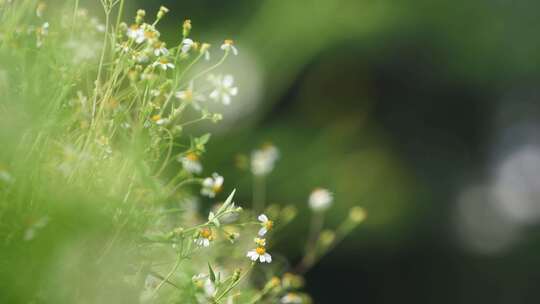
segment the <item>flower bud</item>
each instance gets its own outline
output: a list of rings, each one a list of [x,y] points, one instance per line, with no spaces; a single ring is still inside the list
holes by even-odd
[[[190,19],[186,19],[183,24],[183,30],[182,34],[184,38],[188,37],[190,33],[192,27]]]
[[[135,23],[138,25],[140,25],[143,21],[146,14],[146,11],[141,9],[139,9],[136,14]]]
[[[157,18],[158,20],[163,18],[165,14],[169,12],[169,9],[164,6],[161,6],[157,14]]]
[[[364,221],[367,216],[367,215],[364,209],[360,207],[356,206],[354,207],[352,207],[349,212],[349,219],[353,222],[357,224],[362,222],[363,221]]]
[[[223,119],[222,114],[216,113],[212,115],[212,122],[216,123],[222,120]]]
[[[232,277],[232,282],[237,282],[240,278],[241,273],[241,269],[236,269],[233,274]]]
[[[333,231],[329,230],[324,230],[321,234],[319,239],[321,247],[326,248],[328,247],[334,242],[335,238],[335,234]]]

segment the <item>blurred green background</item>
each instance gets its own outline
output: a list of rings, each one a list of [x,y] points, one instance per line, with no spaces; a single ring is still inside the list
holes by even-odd
[[[193,37],[212,43],[216,50],[224,38],[233,38],[241,53],[222,68],[233,73],[241,92],[230,107],[222,109],[225,119],[221,124],[201,126],[196,132],[212,129],[213,136],[204,159],[206,174],[216,170],[225,177],[225,192],[238,188],[238,203],[251,201],[251,177],[236,167],[235,159],[270,140],[282,152],[275,171],[268,179],[268,200],[273,203],[294,204],[302,211],[275,249],[297,261],[304,243],[300,237],[307,234],[308,211],[306,198],[314,187],[326,187],[335,193],[335,205],[329,212],[328,227],[337,227],[352,205],[361,205],[369,212],[368,220],[307,274],[307,291],[320,303],[539,303],[540,295],[536,285],[540,278],[540,235],[537,231],[540,212],[540,106],[539,96],[540,26],[539,1],[476,0],[470,1],[378,0],[275,1],[269,0],[219,1],[215,0],[169,1],[140,1],[128,1],[125,18],[131,18],[138,7],[154,13],[162,4],[172,9],[161,25],[164,40],[175,46],[181,38],[181,23],[186,18],[193,20]],[[83,5],[100,15],[98,1],[80,1]]]
[[[394,1],[330,0],[322,1],[226,1],[199,0],[195,1],[141,1],[129,4],[132,14],[138,6],[153,11],[163,4],[172,10],[165,22],[167,39],[178,41],[183,18],[193,19],[194,36],[217,45],[224,36],[235,40],[241,53],[225,69],[233,72],[241,91],[233,106],[225,110],[225,122],[217,128],[205,159],[206,168],[216,168],[235,185],[225,182],[228,188],[239,187],[240,201],[250,201],[250,177],[235,168],[234,160],[238,152],[246,152],[269,140],[280,148],[282,157],[269,181],[269,201],[279,203],[293,203],[302,210],[289,235],[278,245],[280,251],[298,259],[303,243],[297,237],[307,234],[307,193],[316,186],[327,187],[335,192],[336,203],[330,214],[329,225],[337,225],[352,204],[364,206],[369,212],[369,220],[307,275],[307,289],[319,303],[538,303],[540,292],[535,287],[540,277],[540,237],[536,231],[540,210],[539,73],[540,51],[538,1],[430,1],[416,0]]]

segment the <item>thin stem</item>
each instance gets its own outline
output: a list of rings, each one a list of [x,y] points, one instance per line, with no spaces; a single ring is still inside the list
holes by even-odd
[[[215,299],[216,304],[217,303],[234,288],[248,275],[253,268],[253,267],[255,263],[252,263],[246,272],[236,281],[231,283],[227,288],[220,296]]]
[[[324,224],[324,212],[317,212],[313,215],[312,219],[308,241],[306,244],[304,256],[300,263],[296,269],[298,273],[304,273],[313,265],[316,260],[317,255],[316,248],[319,236]]]
[[[118,29],[120,24],[123,12],[124,6],[124,1],[126,0],[120,0],[120,4],[119,6],[117,18],[115,30]]]
[[[153,293],[153,297],[165,283],[168,282],[172,275],[175,273],[179,266],[182,260],[182,255],[179,253],[177,257],[176,261],[173,267],[170,271],[166,276],[166,277],[162,279],[162,280],[154,290]]]

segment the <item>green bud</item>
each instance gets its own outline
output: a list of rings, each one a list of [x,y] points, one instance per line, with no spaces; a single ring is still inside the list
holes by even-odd
[[[182,34],[184,38],[187,38],[189,35],[192,27],[190,19],[186,19],[183,24],[183,29]]]
[[[360,223],[365,220],[367,216],[366,212],[363,208],[356,206],[354,207],[352,207],[349,212],[349,219],[353,222],[357,224]]]

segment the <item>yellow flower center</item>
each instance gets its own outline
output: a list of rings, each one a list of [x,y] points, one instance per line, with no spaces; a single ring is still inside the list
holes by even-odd
[[[224,42],[224,44],[229,45],[233,45],[234,43],[234,41],[230,39],[226,39]]]
[[[190,152],[192,153],[188,153],[186,156],[186,159],[193,161],[197,161],[199,159],[198,155],[194,154],[196,153]]]
[[[169,62],[167,58],[160,58],[159,62],[164,65],[168,64],[168,62]]]
[[[214,185],[212,188],[213,192],[217,193],[221,191],[222,189],[223,188],[219,185]]]
[[[155,115],[154,115],[150,118],[155,122],[156,122],[161,119],[161,115],[157,114]]]
[[[264,255],[266,251],[267,250],[263,247],[258,247],[254,250],[258,253],[256,254],[263,255]]]
[[[264,225],[267,230],[271,230],[272,229],[274,224],[273,221],[269,220],[268,221],[264,223]]]
[[[257,245],[261,246],[265,246],[266,245],[266,241],[263,237],[263,239],[259,238],[255,238],[254,240]]]
[[[206,229],[201,229],[200,234],[200,235],[202,238],[211,239],[212,235],[212,231],[210,229],[204,228]]]
[[[186,90],[185,93],[185,100],[189,101],[192,100],[193,96],[193,92],[190,90]]]
[[[145,31],[144,34],[145,38],[150,39],[155,37],[156,35],[156,33],[152,31]]]

